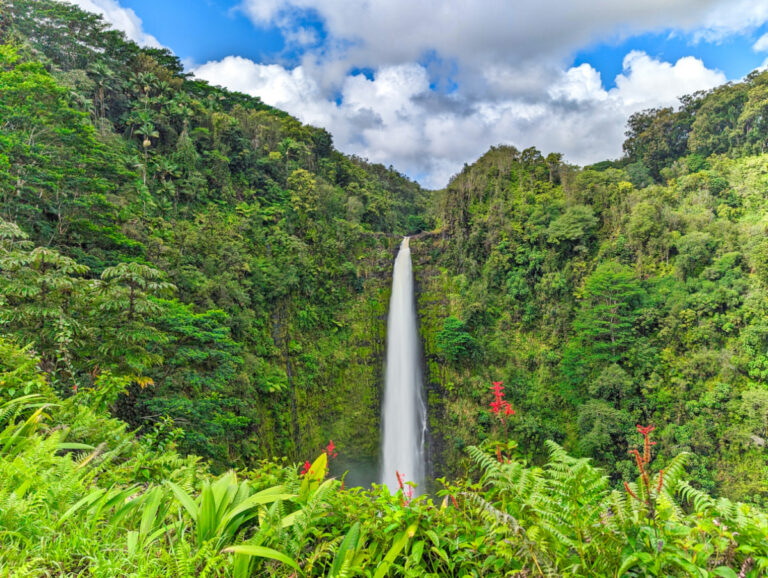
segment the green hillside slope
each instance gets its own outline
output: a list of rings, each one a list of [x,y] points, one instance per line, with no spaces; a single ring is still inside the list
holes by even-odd
[[[271,455],[300,456],[334,438],[350,456],[376,456],[378,400],[390,263],[395,245],[392,235],[419,225],[427,196],[417,185],[396,172],[336,153],[326,130],[309,127],[251,97],[219,89],[185,76],[178,59],[167,51],[139,48],[96,18],[59,2],[14,0],[3,9],[3,44],[0,50],[0,213],[11,247],[0,288],[6,308],[1,327],[24,343],[32,342],[59,393],[90,387],[104,372],[125,380],[126,392],[117,402],[116,414],[138,427],[169,418],[186,431],[181,447],[223,465],[244,464]]]

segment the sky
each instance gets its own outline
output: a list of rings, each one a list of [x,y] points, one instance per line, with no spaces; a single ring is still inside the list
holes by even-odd
[[[544,153],[561,152],[567,162],[582,165],[620,157],[627,117],[648,108],[677,105],[680,96],[741,79],[752,70],[768,65],[768,0],[70,0],[82,8],[96,12],[141,45],[169,47],[193,74],[216,85],[254,95],[310,124],[328,129],[338,149],[393,167],[430,188],[440,188],[467,163],[472,163],[492,145],[535,146]]]

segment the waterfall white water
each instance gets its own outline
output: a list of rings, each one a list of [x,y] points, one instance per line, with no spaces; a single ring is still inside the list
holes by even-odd
[[[394,494],[398,488],[397,471],[405,480],[423,484],[425,474],[424,442],[426,431],[426,408],[423,398],[420,346],[417,325],[409,238],[405,236],[395,262],[388,320],[385,393],[382,414],[382,434],[381,483],[386,485]]]

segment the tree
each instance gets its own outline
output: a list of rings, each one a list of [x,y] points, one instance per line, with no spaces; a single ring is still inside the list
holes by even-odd
[[[692,119],[688,115],[681,112],[676,113],[673,109],[668,107],[641,111],[630,116],[627,124],[626,139],[623,146],[626,157],[632,162],[642,162],[654,179],[660,180],[661,169],[670,164],[678,157],[685,153]]]
[[[445,318],[442,330],[437,333],[436,338],[436,344],[439,351],[446,361],[454,365],[461,365],[471,361],[478,355],[478,346],[474,337],[466,330],[466,326],[464,322],[452,316]]]
[[[624,407],[626,400],[633,397],[636,393],[636,387],[634,381],[631,377],[622,367],[617,364],[612,364],[605,367],[588,385],[588,391],[591,396],[609,402],[618,409]]]
[[[645,296],[645,292],[632,269],[616,262],[608,262],[600,265],[585,280],[584,297],[573,324],[576,339],[587,352],[586,361],[593,364],[615,363],[621,361],[635,340],[634,323],[639,314],[639,308]]]
[[[711,235],[707,233],[699,231],[694,231],[679,238],[676,243],[676,247],[678,252],[675,263],[677,269],[683,280],[691,276],[695,277],[710,263],[715,247],[715,242]]]
[[[627,450],[626,433],[632,426],[632,418],[627,412],[616,409],[612,405],[601,400],[589,400],[583,405],[579,407],[577,421],[579,432],[578,448],[581,455],[589,457],[598,458],[602,464],[606,464],[611,472],[616,463],[625,459]]]
[[[97,334],[95,342],[99,357],[119,375],[127,375],[142,385],[151,382],[146,376],[149,369],[163,361],[159,347],[168,341],[168,336],[156,327],[156,317],[162,309],[157,299],[169,295],[175,290],[175,286],[163,280],[164,276],[159,270],[140,263],[121,263],[115,266],[106,268],[101,275],[101,281],[92,312]]]
[[[725,85],[714,90],[706,97],[697,111],[691,129],[688,146],[690,151],[707,157],[713,154],[725,153],[731,148],[736,128],[740,116],[748,97],[748,90],[746,85],[742,84]]]
[[[564,214],[553,221],[550,225],[547,231],[548,241],[556,245],[566,242],[576,245],[586,242],[593,233],[598,221],[591,207],[583,205],[575,205],[567,209]]]
[[[74,380],[73,351],[85,332],[82,319],[84,299],[89,283],[82,277],[89,268],[53,250],[41,247],[32,248],[26,240],[26,234],[14,224],[0,220],[0,327],[15,333],[26,343],[33,343],[41,357],[45,371],[52,372],[58,377]]]

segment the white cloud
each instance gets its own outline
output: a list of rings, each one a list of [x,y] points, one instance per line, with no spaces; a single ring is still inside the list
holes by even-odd
[[[101,15],[109,23],[116,29],[124,32],[128,38],[140,45],[145,46],[158,48],[162,46],[155,37],[147,33],[143,29],[143,25],[141,20],[132,9],[122,7],[116,0],[66,0],[67,2],[75,5],[86,11]]]
[[[561,81],[550,88],[549,93],[552,98],[570,100],[580,102],[594,100],[603,100],[608,97],[603,88],[600,73],[594,69],[591,65],[585,63],[577,67],[573,67],[568,70]],[[627,62],[625,58],[625,69]]]
[[[359,75],[345,77],[339,89],[340,100],[328,98],[320,85],[302,64],[290,70],[278,65],[263,65],[236,56],[199,67],[194,74],[211,82],[261,97],[266,103],[285,109],[304,121],[329,129],[341,150],[394,166],[413,176],[420,176],[425,186],[440,187],[465,163],[478,157],[491,145],[507,143],[521,147],[536,146],[545,152],[554,151],[564,152],[568,161],[582,164],[619,156],[626,119],[631,113],[650,107],[675,105],[680,95],[716,86],[726,80],[724,74],[706,68],[700,60],[689,57],[670,63],[654,59],[641,52],[631,52],[624,58],[624,68],[612,90],[603,89],[598,72],[588,64],[558,72],[550,71],[551,81],[547,92],[535,100],[515,91],[503,99],[498,92],[487,98],[469,98],[460,91],[449,95],[440,95],[431,90],[428,71],[423,65],[410,63],[379,67],[372,79]],[[499,68],[493,74],[513,82],[515,70]]]
[[[754,30],[768,21],[768,4],[763,0],[727,0],[719,3],[711,10],[706,12],[703,22],[694,29],[694,36],[697,40],[714,41],[720,41],[731,35]]]
[[[754,51],[759,52],[763,52],[768,51],[768,33],[762,36],[756,41],[752,47]]]
[[[726,82],[725,75],[721,72],[707,69],[699,59],[692,57],[683,57],[673,64],[652,59],[643,52],[633,51],[626,56],[623,63],[624,73],[617,76],[615,94],[619,94],[624,105],[629,108],[640,106],[657,106],[674,103],[677,97],[705,88],[709,88]]]
[[[275,24],[285,31],[293,30],[306,11],[311,11],[321,19],[328,36],[323,58],[342,58],[352,66],[379,66],[418,60],[425,52],[434,51],[444,58],[455,59],[464,65],[504,62],[540,61],[544,56],[565,57],[574,49],[595,41],[609,41],[639,32],[673,30],[683,30],[699,38],[718,39],[738,31],[751,30],[768,20],[768,3],[762,0],[540,0],[525,3],[502,0],[395,0],[369,0],[358,2],[346,0],[242,0],[242,9],[259,25]]]

